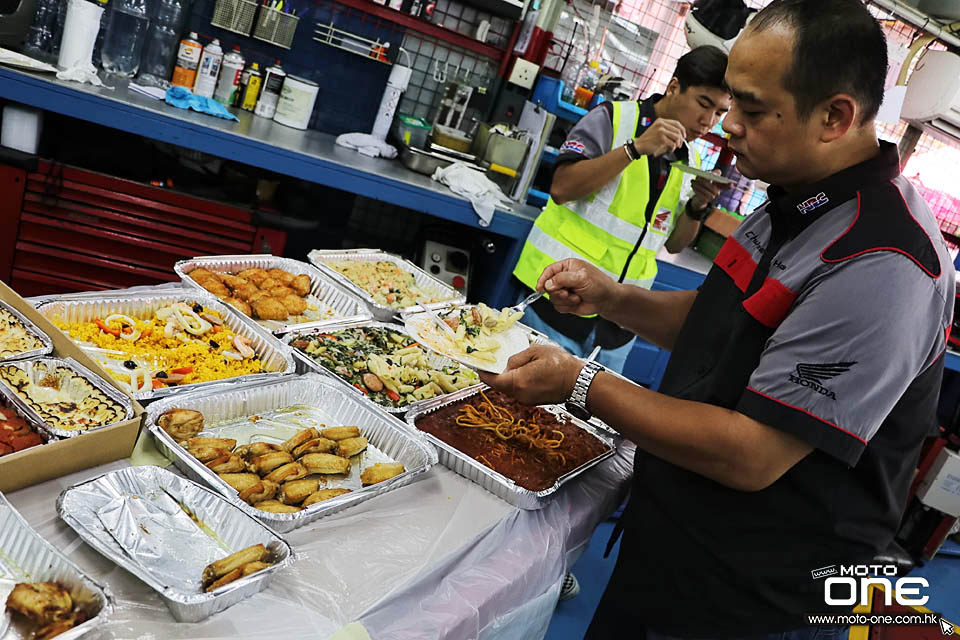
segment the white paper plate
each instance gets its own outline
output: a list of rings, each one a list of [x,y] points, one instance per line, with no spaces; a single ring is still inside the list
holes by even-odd
[[[404,316],[404,322],[407,332],[417,341],[438,354],[448,357],[471,368],[498,374],[503,373],[510,357],[528,348],[530,344],[527,332],[521,327],[514,324],[502,333],[494,334],[490,337],[499,342],[501,346],[494,354],[497,358],[495,362],[480,360],[462,352],[453,344],[445,332],[437,326],[429,315],[423,312]]]
[[[725,177],[687,165],[681,162],[678,161],[671,163],[671,166],[676,168],[682,172],[691,174],[697,177],[721,184],[731,185],[736,183],[735,181]]]
[[[0,64],[29,70],[56,73],[58,69],[51,65],[24,55],[4,48],[0,48]]]

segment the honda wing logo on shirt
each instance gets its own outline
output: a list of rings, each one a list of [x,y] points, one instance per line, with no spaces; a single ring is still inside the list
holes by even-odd
[[[848,371],[857,362],[839,362],[827,364],[811,364],[801,363],[797,364],[795,373],[788,374],[790,382],[813,390],[836,401],[836,396],[834,392],[822,385],[827,381],[832,379]]]

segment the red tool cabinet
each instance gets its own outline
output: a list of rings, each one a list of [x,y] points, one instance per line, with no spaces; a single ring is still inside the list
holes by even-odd
[[[177,260],[200,255],[266,253],[282,255],[287,233],[255,226],[252,211],[78,168],[41,160],[34,171],[0,163],[0,277],[23,296],[118,288],[176,281],[173,266]]]

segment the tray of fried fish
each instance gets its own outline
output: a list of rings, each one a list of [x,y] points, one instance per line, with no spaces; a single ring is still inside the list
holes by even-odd
[[[63,554],[37,534],[1,493],[0,496],[0,601],[6,604],[0,615],[0,638],[7,640],[44,640],[55,637],[61,640],[74,640],[84,636],[104,623],[114,609],[113,598],[107,587],[86,574]]]
[[[370,319],[372,315],[363,301],[328,278],[312,265],[292,259],[263,254],[259,255],[229,255],[197,257],[177,262],[174,269],[185,285],[210,292],[275,335],[282,335],[294,329],[314,328],[352,320]]]
[[[146,423],[159,448],[185,475],[218,491],[244,512],[257,518],[276,531],[287,532],[381,494],[397,489],[419,478],[437,462],[436,450],[422,437],[406,427],[401,421],[345,390],[334,380],[315,373],[258,385],[238,385],[225,389],[164,400],[149,406]]]
[[[63,438],[70,438],[85,432],[113,425],[133,417],[133,408],[131,400],[93,372],[71,358],[39,358],[30,360],[0,363],[0,392],[38,426],[51,435]]]
[[[49,355],[53,350],[52,340],[32,322],[12,306],[0,300],[0,362]]]
[[[213,491],[161,467],[143,466],[120,469],[74,485],[61,493],[57,501],[58,514],[91,547],[144,582],[159,594],[176,620],[183,622],[197,622],[224,610],[264,589],[277,573],[292,562],[290,546],[278,535]]]

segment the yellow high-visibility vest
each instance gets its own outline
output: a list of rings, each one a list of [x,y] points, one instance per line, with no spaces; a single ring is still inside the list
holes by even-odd
[[[595,265],[615,280],[619,280],[629,259],[629,264],[623,282],[649,289],[653,284],[657,271],[656,256],[672,232],[676,218],[682,213],[679,203],[684,174],[676,168],[671,168],[650,220],[645,220],[650,191],[649,163],[644,155],[639,161],[632,162],[619,176],[593,195],[561,205],[550,199],[532,227],[513,274],[533,290],[541,274],[549,264],[568,258],[579,258]],[[635,101],[613,102],[613,138],[611,150],[621,146],[635,136],[639,114],[639,104]],[[688,147],[692,152],[693,166],[700,167],[700,157],[692,147]],[[631,260],[630,255],[642,235],[644,239]]]

